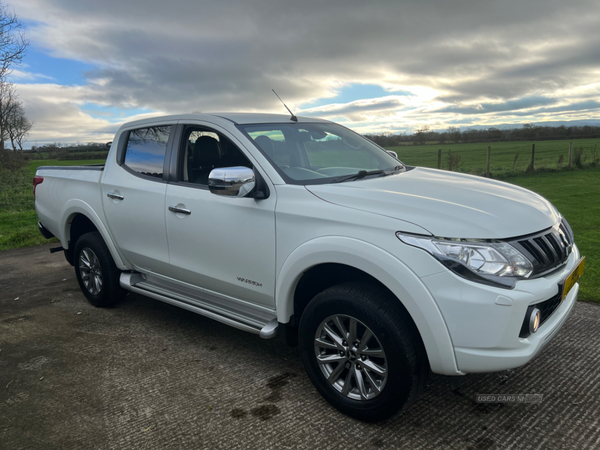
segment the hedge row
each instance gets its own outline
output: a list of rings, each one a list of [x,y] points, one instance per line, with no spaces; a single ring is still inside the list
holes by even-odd
[[[103,152],[79,152],[73,153],[59,154],[56,159],[61,160],[77,160],[100,159],[106,159],[108,155],[108,150]]]

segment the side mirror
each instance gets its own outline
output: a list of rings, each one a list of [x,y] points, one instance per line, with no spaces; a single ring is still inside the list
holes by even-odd
[[[234,197],[244,197],[252,191],[256,185],[256,180],[255,175],[252,169],[245,167],[229,167],[213,169],[210,173],[208,180],[208,186],[211,193],[218,195]]]

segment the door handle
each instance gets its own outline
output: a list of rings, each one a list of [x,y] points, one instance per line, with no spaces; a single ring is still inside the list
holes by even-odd
[[[123,200],[124,198],[124,196],[110,192],[111,193],[107,193],[107,197],[108,197],[115,200]]]
[[[191,214],[191,210],[186,209],[177,207],[178,206],[170,206],[168,207],[169,211],[180,214],[184,214],[189,215]]]

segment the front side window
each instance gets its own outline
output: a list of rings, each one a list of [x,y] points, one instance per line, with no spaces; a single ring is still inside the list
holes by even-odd
[[[140,174],[163,179],[163,170],[167,145],[171,128],[170,124],[167,126],[154,126],[130,131],[125,152],[124,165],[130,169]]]
[[[207,186],[210,172],[215,168],[234,167],[242,166],[251,168],[252,164],[236,145],[223,135],[212,130],[202,127],[189,126],[184,130],[182,144],[183,151],[181,153],[179,176],[179,180],[185,182],[203,186]]]
[[[286,182],[293,184],[321,184],[340,181],[351,181],[354,174],[359,179],[369,176],[382,176],[396,172],[403,167],[401,163],[369,140],[339,125],[331,123],[298,123],[296,124],[254,124],[238,126],[271,161]]]

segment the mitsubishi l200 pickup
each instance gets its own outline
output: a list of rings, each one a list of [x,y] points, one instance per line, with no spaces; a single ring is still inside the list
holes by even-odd
[[[365,138],[340,125],[316,118],[261,114],[194,114],[150,118],[125,124],[117,131],[104,166],[39,167],[34,180],[35,205],[42,234],[57,237],[87,299],[98,307],[115,305],[128,291],[166,302],[268,339],[277,336],[290,345],[297,345],[306,371],[317,390],[337,409],[363,421],[383,420],[409,405],[423,388],[430,372],[451,376],[511,369],[527,363],[555,336],[568,317],[577,298],[584,260],[575,244],[570,225],[551,203],[534,192],[506,183],[465,174],[404,165],[399,159]]]

